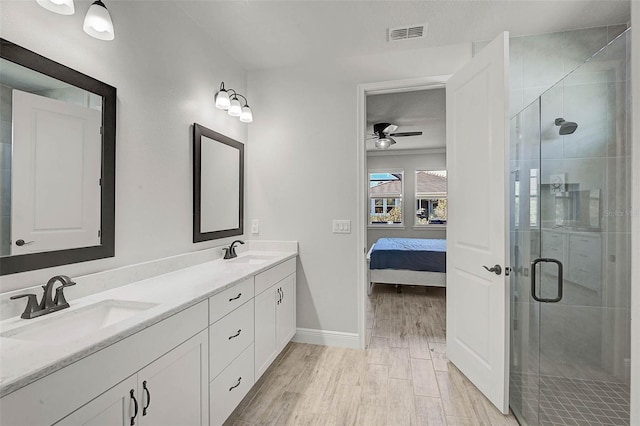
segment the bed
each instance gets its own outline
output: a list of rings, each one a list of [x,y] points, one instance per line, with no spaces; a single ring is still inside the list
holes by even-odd
[[[446,239],[438,239],[394,238],[382,238],[373,244],[367,255],[368,267],[368,292],[370,296],[375,283],[399,284],[446,287]]]

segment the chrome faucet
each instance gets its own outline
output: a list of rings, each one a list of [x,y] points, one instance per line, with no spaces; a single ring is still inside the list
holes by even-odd
[[[69,304],[66,300],[63,291],[64,288],[77,284],[72,281],[67,275],[58,275],[51,278],[46,285],[42,285],[43,291],[43,295],[40,303],[37,302],[37,296],[34,294],[24,294],[10,297],[13,300],[27,297],[28,301],[25,310],[20,318],[29,319],[34,318],[69,307]],[[62,284],[55,290],[55,296],[53,296],[53,287],[58,280]]]
[[[234,240],[228,248],[226,247],[222,249],[225,250],[225,254],[223,258],[224,259],[232,259],[237,257],[237,255],[235,251],[235,245],[236,243],[245,244],[243,241],[239,240]]]

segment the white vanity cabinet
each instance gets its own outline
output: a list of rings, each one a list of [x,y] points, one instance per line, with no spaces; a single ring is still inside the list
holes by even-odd
[[[154,323],[129,325],[139,328],[127,337],[113,337],[84,342],[84,351],[58,358],[67,365],[49,374],[43,371],[40,378],[0,398],[0,425],[20,426],[25,425],[116,425],[219,426],[224,422],[294,335],[296,327],[295,288],[296,258],[290,258],[257,274],[249,272],[238,276],[239,281],[233,284],[217,283],[228,287],[208,298],[185,308],[176,308],[164,319]],[[208,282],[198,281],[198,291],[206,291]],[[177,273],[170,278],[182,283]],[[66,350],[50,347],[64,355]],[[186,274],[184,283],[193,277]]]
[[[295,333],[296,306],[295,283],[295,275],[296,267],[295,257],[255,276],[255,379],[258,380],[286,345]]]
[[[202,301],[128,337],[104,348],[9,394],[0,399],[0,425],[49,425],[54,424],[67,425],[130,424],[135,410],[134,397],[138,405],[138,413],[134,420],[134,424],[199,425],[208,425],[208,340],[207,327],[208,310],[207,301]],[[143,387],[148,389],[151,396],[150,401]],[[147,413],[143,416],[143,409],[147,405]]]
[[[136,425],[208,425],[207,387],[201,377],[206,376],[206,367],[208,348],[206,330],[198,334],[133,375],[74,412],[55,425],[62,426],[95,425],[121,425],[125,426]]]

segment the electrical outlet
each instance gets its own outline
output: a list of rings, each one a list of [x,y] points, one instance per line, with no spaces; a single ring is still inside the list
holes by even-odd
[[[351,223],[350,220],[333,220],[332,228],[333,232],[334,233],[338,233],[347,234],[351,233],[351,226],[350,228]]]
[[[259,234],[259,220],[257,219],[253,219],[251,223],[251,233],[254,234]]]

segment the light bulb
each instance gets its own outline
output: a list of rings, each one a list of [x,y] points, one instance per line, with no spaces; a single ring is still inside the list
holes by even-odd
[[[88,35],[101,40],[113,40],[115,37],[112,20],[106,7],[101,0],[96,0],[90,7],[85,17],[83,29]]]
[[[39,5],[48,10],[58,14],[67,15],[73,15],[75,11],[74,4],[74,0],[36,0]]]
[[[230,107],[229,105],[228,113],[230,116],[239,117],[241,114],[242,110],[240,102],[235,96],[230,102]]]
[[[215,101],[215,105],[218,109],[227,110],[228,110],[230,105],[230,101],[228,93],[226,90],[222,89],[216,94]]]
[[[253,120],[252,112],[249,106],[245,105],[242,109],[239,120],[242,122],[247,123],[251,123]]]

